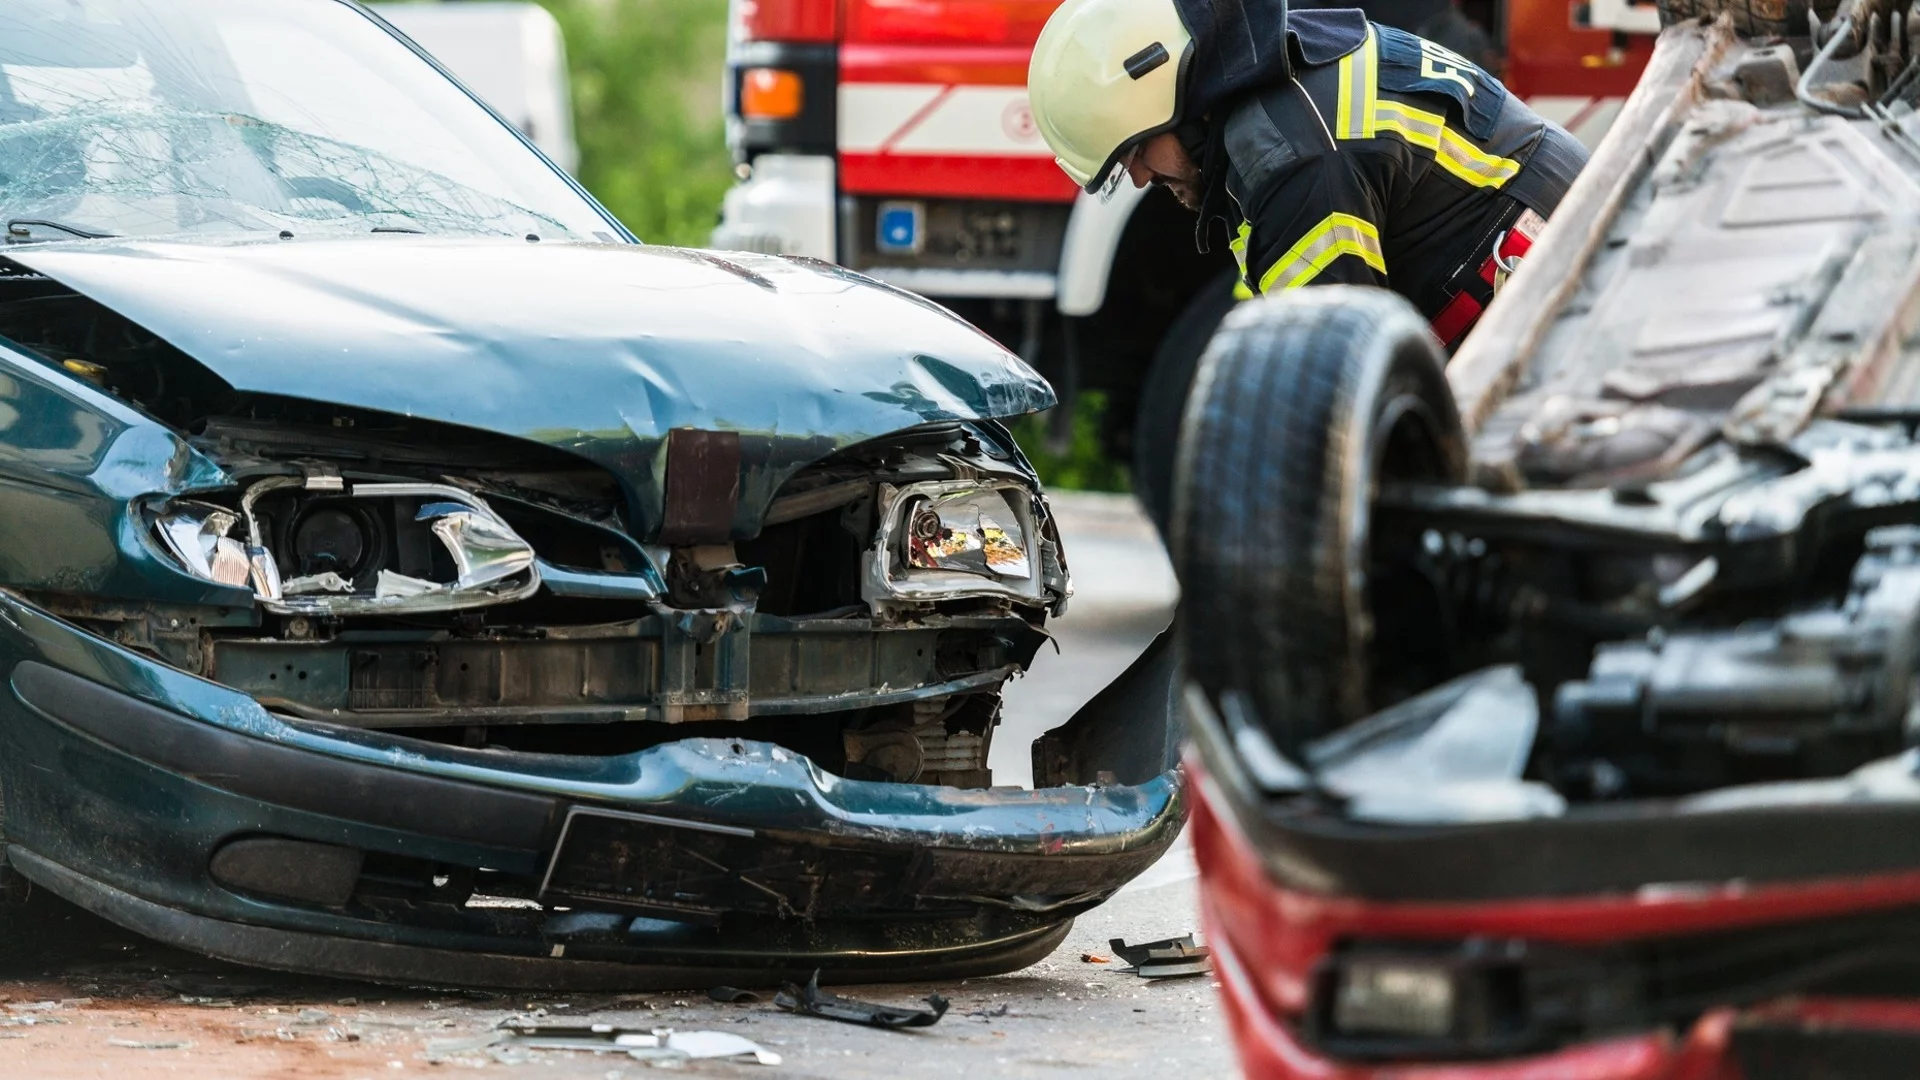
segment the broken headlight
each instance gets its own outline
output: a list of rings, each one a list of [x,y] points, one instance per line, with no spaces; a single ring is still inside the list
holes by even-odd
[[[880,487],[881,523],[875,547],[869,552],[866,594],[868,600],[934,600],[965,596],[998,595],[1040,600],[1045,589],[1044,555],[1031,491],[1012,481],[942,481]]]
[[[254,483],[241,499],[238,512],[202,503],[171,503],[157,515],[156,530],[186,570],[209,581],[252,587],[257,601],[272,612],[294,615],[380,614],[468,608],[524,598],[541,584],[533,548],[477,496],[453,486],[418,483],[364,483],[348,486],[336,475],[306,478],[274,477]],[[246,543],[229,534],[244,530]]]
[[[277,596],[279,581],[270,556],[262,550],[251,551],[238,539],[229,535],[240,519],[236,513],[212,504],[179,502],[157,519],[156,530],[167,548],[190,573],[204,580],[234,587],[253,587],[256,593],[270,592]]]

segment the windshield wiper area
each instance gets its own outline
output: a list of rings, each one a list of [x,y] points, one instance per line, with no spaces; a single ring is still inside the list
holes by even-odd
[[[5,239],[7,244],[15,244],[41,242],[51,238],[36,235],[37,230],[52,230],[74,238],[87,239],[112,238],[115,234],[89,230],[56,221],[42,219],[17,218],[7,220]]]

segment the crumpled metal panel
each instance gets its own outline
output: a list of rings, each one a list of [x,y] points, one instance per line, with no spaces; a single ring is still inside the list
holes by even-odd
[[[1043,379],[1011,353],[937,305],[822,262],[640,246],[395,236],[362,239],[232,242],[100,241],[15,247],[8,255],[140,324],[204,365],[235,388],[414,416],[512,435],[568,450],[605,466],[628,487],[643,535],[652,536],[662,522],[666,437],[676,427],[740,433],[741,481],[733,535],[752,536],[778,487],[798,469],[844,447],[928,422],[1011,417],[1050,407],[1056,399]]]
[[[167,428],[80,380],[62,377],[31,357],[0,342],[0,582],[19,587],[183,603],[248,604],[249,592],[191,577],[138,537],[147,527],[134,500],[149,493],[177,494],[229,484],[226,472]]]

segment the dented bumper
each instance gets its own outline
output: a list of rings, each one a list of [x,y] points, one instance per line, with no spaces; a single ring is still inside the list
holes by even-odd
[[[38,885],[160,940],[242,962],[343,976],[522,987],[687,987],[722,981],[763,984],[824,968],[824,979],[960,976],[1008,970],[1034,961],[1056,945],[1074,915],[1098,903],[1161,855],[1180,829],[1184,788],[1177,772],[1122,762],[1120,782],[1097,786],[985,791],[838,779],[782,747],[740,739],[688,739],[630,753],[590,757],[473,750],[277,716],[246,695],[145,659],[8,596],[0,596],[0,655],[11,684],[0,704],[0,779],[4,780],[9,862]],[[1144,663],[1130,677],[1171,677],[1164,664]],[[1098,726],[1078,717],[1066,733]],[[1109,696],[1088,708],[1119,708]]]

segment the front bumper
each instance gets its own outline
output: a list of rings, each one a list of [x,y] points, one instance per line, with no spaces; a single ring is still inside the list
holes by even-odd
[[[1915,810],[1906,804],[1775,808],[1682,817],[1650,809],[1580,818],[1487,825],[1387,826],[1350,821],[1315,799],[1268,797],[1257,791],[1225,725],[1197,694],[1189,698],[1192,842],[1202,877],[1201,909],[1227,1015],[1246,1076],[1278,1080],[1773,1080],[1811,1076],[1908,1076],[1920,1038],[1920,951],[1910,930],[1920,916],[1920,862],[1902,850],[1899,822]],[[1511,960],[1513,997],[1502,1002],[1502,1024],[1427,1040],[1341,1032],[1330,1017],[1337,977],[1351,958],[1387,955],[1428,959],[1497,954]],[[1786,850],[1746,859],[1747,873],[1727,869],[1742,852],[1760,851],[1769,837]],[[1671,873],[1691,847],[1693,873]]]
[[[10,863],[32,881],[136,931],[239,962],[334,975],[475,985],[652,988],[771,982],[823,970],[823,980],[954,977],[1017,969],[1053,949],[1074,915],[1095,905],[1156,859],[1180,829],[1184,787],[1173,771],[1131,785],[984,791],[840,780],[780,746],[732,739],[690,739],[617,756],[583,757],[472,750],[275,716],[244,694],[152,662],[66,624],[13,596],[0,595],[0,662],[10,674],[11,693],[0,700],[0,762]],[[288,886],[238,887],[211,869],[216,854],[245,839],[349,853],[360,876],[335,897],[308,890],[292,867]],[[469,898],[475,882],[504,896]]]

